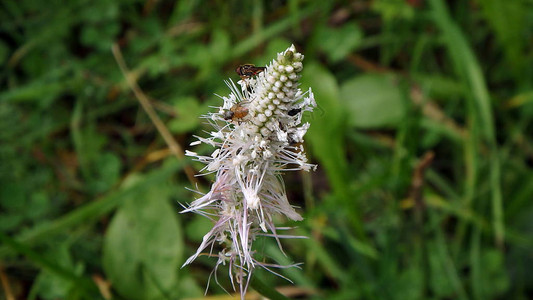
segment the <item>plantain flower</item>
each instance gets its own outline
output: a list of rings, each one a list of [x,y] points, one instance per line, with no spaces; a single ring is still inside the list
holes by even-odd
[[[304,56],[292,45],[261,71],[250,76],[242,76],[237,86],[232,80],[226,81],[230,91],[229,96],[218,96],[224,101],[222,106],[216,111],[203,116],[213,128],[208,137],[199,137],[191,146],[202,143],[214,146],[211,155],[204,156],[188,150],[186,154],[207,165],[200,171],[204,174],[215,173],[215,180],[208,192],[192,202],[183,212],[194,212],[213,220],[214,226],[204,237],[197,251],[183,265],[189,264],[205,251],[209,256],[218,258],[214,271],[221,265],[228,265],[230,281],[234,290],[238,287],[243,299],[254,269],[260,267],[276,274],[271,268],[291,267],[296,265],[283,266],[264,262],[261,255],[252,245],[258,236],[274,237],[281,249],[280,238],[300,238],[296,236],[279,234],[284,228],[275,226],[274,221],[275,215],[281,215],[291,220],[298,221],[302,220],[301,216],[288,201],[283,181],[281,175],[282,171],[311,170],[317,167],[308,162],[302,145],[304,136],[309,127],[309,123],[302,123],[302,115],[306,112],[311,112],[317,106],[311,89],[304,93],[299,88],[300,73],[303,67],[302,63]]]

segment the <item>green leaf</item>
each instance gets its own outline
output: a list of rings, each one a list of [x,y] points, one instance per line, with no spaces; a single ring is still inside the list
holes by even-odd
[[[366,74],[350,79],[341,86],[340,98],[349,115],[349,124],[356,127],[363,128],[375,128],[397,126],[404,117],[406,112],[406,108],[403,102],[401,90],[394,82],[394,76],[385,74]]]
[[[201,243],[205,233],[209,231],[213,226],[213,222],[208,219],[204,217],[199,215],[195,215],[191,221],[187,222],[185,228],[185,232],[188,239],[195,242]]]
[[[119,25],[115,23],[110,23],[103,26],[94,26],[83,28],[81,36],[81,41],[84,45],[97,47],[101,52],[110,48],[114,38],[118,33],[120,29]]]
[[[27,246],[13,239],[1,232],[0,233],[0,242],[7,247],[20,254],[25,256],[30,261],[49,273],[51,275],[57,276],[62,279],[72,283],[72,290],[74,290],[86,299],[94,299],[94,297],[89,297],[89,295],[93,295],[96,290],[96,287],[90,279],[77,275],[83,271],[83,265],[78,265],[74,266],[70,261],[68,253],[58,253],[60,254],[65,254],[59,257],[57,251],[63,248],[55,246],[52,251],[52,255],[56,259],[53,261],[44,256],[41,252],[34,251]],[[60,288],[64,288],[68,283],[64,282],[59,284]],[[32,298],[31,293],[28,298]],[[70,297],[70,299],[78,299],[76,298]],[[58,299],[55,296],[54,299]]]
[[[345,113],[339,100],[339,90],[338,85],[333,75],[327,70],[316,64],[309,64],[303,71],[302,81],[305,86],[311,86],[314,94],[318,107],[312,115],[311,126],[308,132],[307,138],[311,143],[313,153],[320,161],[320,167],[325,168],[334,190],[339,199],[347,198],[347,188],[346,184],[347,172],[347,163],[344,154]]]
[[[386,22],[389,22],[396,19],[405,19],[409,20],[413,18],[414,14],[414,10],[412,6],[409,5],[408,1],[398,0],[376,0],[371,2],[371,9],[379,13]]]
[[[509,288],[510,281],[505,269],[503,253],[495,249],[485,249],[481,256],[481,264],[485,270],[481,273],[482,281],[482,289],[484,290],[484,294],[488,299],[492,298],[496,298],[503,295]]]
[[[532,5],[526,1],[509,1],[507,2],[495,0],[480,0],[478,4],[481,8],[487,23],[492,29],[498,42],[503,50],[505,55],[505,60],[504,69],[510,68],[517,79],[528,78],[524,76],[524,70],[530,66],[531,60],[531,55],[527,55],[528,51],[526,45],[528,40],[523,37],[531,31],[531,10],[526,7]]]
[[[430,97],[449,100],[454,99],[461,97],[464,93],[464,88],[461,83],[454,79],[438,74],[418,73],[411,76],[420,86],[423,91]]]
[[[312,120],[310,120],[311,125],[306,140],[310,142],[313,155],[317,157],[320,162],[319,167],[325,169],[331,186],[333,190],[334,196],[330,199],[335,199],[340,204],[350,208],[342,212],[349,216],[351,222],[358,232],[358,237],[363,238],[364,234],[362,228],[361,220],[357,202],[353,199],[348,186],[350,174],[349,173],[349,164],[346,158],[345,152],[346,113],[339,98],[339,88],[335,77],[326,69],[316,64],[311,63],[303,70],[302,82],[304,86],[311,86],[314,94],[318,107],[311,116]]]
[[[259,293],[263,296],[273,300],[287,300],[290,298],[288,298],[274,289],[270,286],[261,281],[256,275],[251,278],[251,286]]]
[[[354,22],[348,22],[339,28],[323,27],[317,32],[317,40],[321,42],[319,45],[332,62],[337,62],[343,59],[359,45],[362,40],[363,34],[358,25]]]
[[[169,188],[163,184],[159,183],[146,191],[135,195],[123,204],[114,216],[106,233],[103,250],[103,263],[104,269],[114,288],[119,294],[128,299],[155,299],[168,298],[171,292],[177,292],[177,273],[179,269],[183,250],[182,234],[177,218],[177,213],[168,202],[169,194]]]
[[[91,185],[96,191],[103,192],[111,188],[119,179],[122,164],[118,156],[112,153],[106,152],[96,158],[96,166],[99,166],[95,170],[96,175],[93,182],[91,182]]]
[[[397,299],[423,299],[422,294],[423,279],[423,275],[422,270],[420,266],[410,266],[405,270],[398,274],[394,284],[395,290],[397,294]]]
[[[429,279],[430,279],[430,286],[433,294],[439,298],[453,297],[455,293],[454,289],[453,284],[450,279],[443,264],[441,256],[437,248],[438,247],[435,243],[431,243],[428,245],[429,263],[431,275]]]
[[[201,286],[199,286],[194,277],[189,274],[184,274],[184,276],[181,276],[179,282],[179,288],[180,292],[179,295],[180,299],[187,298],[195,298],[199,299],[203,297],[204,293],[205,287]]]
[[[174,106],[178,112],[178,117],[174,118],[169,122],[168,126],[171,131],[175,133],[183,133],[192,131],[198,127],[202,119],[198,118],[207,110],[200,106],[196,98],[192,97],[183,97],[175,100]]]
[[[99,199],[90,202],[76,209],[65,214],[51,222],[41,223],[16,235],[14,240],[18,243],[26,243],[34,245],[40,245],[57,235],[80,226],[95,223],[102,216],[132,197],[136,195],[147,193],[152,187],[166,180],[173,174],[179,171],[183,166],[184,161],[178,162],[173,159],[168,159],[161,168],[156,169],[145,175],[144,180],[127,186],[123,188],[108,194]],[[13,250],[3,244],[0,248],[0,257],[4,257]]]
[[[43,191],[34,191],[29,198],[28,203],[32,210],[25,210],[26,218],[34,220],[38,220],[48,212],[51,210],[52,205],[48,194]]]
[[[51,80],[44,78],[42,79],[35,79],[30,83],[11,89],[4,90],[0,97],[0,101],[10,101],[14,103],[29,103],[37,105],[40,108],[46,108],[53,103],[55,98],[63,92],[71,87],[74,81],[75,80],[65,80],[58,82],[50,82]],[[46,98],[46,101],[42,100]]]
[[[30,293],[29,299],[36,299],[37,294],[40,299],[67,299],[70,292],[75,286],[73,282],[47,269],[43,269],[35,280]],[[62,245],[54,248],[48,256],[50,258],[57,264],[72,272],[77,275],[81,275],[83,270],[83,265],[79,264],[74,264],[70,253],[67,244]]]

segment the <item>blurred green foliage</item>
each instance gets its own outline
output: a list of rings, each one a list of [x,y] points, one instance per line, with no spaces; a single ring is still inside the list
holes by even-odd
[[[258,241],[258,248],[280,263],[304,262],[303,268],[280,271],[295,283],[294,297],[323,299],[532,299],[533,281],[526,271],[533,267],[533,125],[533,7],[530,1],[472,0],[468,1],[418,0],[331,1],[226,1],[84,0],[58,1],[4,0],[0,5],[0,268],[3,287],[0,299],[145,299],[174,299],[201,297],[215,261],[203,256],[193,265],[180,269],[186,258],[193,253],[212,223],[198,216],[178,214],[182,206],[196,197],[184,187],[194,188],[182,170],[192,166],[197,173],[201,165],[171,156],[164,142],[130,90],[110,50],[115,42],[121,49],[131,73],[177,141],[186,149],[195,136],[208,129],[198,117],[222,103],[217,96],[229,93],[223,79],[238,80],[233,70],[241,63],[265,64],[292,43],[306,56],[302,84],[313,89],[320,108],[305,117],[311,124],[306,144],[311,160],[320,166],[314,174],[285,174],[289,199],[306,216],[293,233],[311,237],[306,240],[284,240],[285,256],[269,241]],[[289,283],[264,271],[256,275],[269,286],[284,286]],[[212,278],[208,296],[224,293]],[[227,289],[230,285],[222,270],[217,279]],[[211,176],[199,178],[201,187],[208,187]],[[196,152],[209,153],[208,147],[197,147]]]

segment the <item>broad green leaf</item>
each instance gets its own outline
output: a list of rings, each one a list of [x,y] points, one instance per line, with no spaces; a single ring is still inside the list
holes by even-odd
[[[343,211],[349,218],[352,224],[356,229],[360,238],[364,235],[360,219],[358,205],[349,191],[349,164],[345,155],[345,144],[346,118],[345,111],[339,99],[339,90],[337,82],[335,78],[329,71],[318,65],[312,63],[304,68],[302,79],[303,86],[311,86],[318,106],[315,110],[310,119],[311,126],[305,139],[310,142],[313,155],[317,157],[319,161],[319,167],[325,169],[334,194],[332,198],[340,204],[350,208]]]
[[[199,286],[194,277],[189,274],[184,274],[184,276],[180,277],[179,284],[179,291],[180,289],[179,295],[180,299],[185,298],[196,298],[198,299],[204,296],[204,293],[205,287],[201,286]]]
[[[317,40],[320,41],[319,45],[332,62],[337,62],[343,59],[359,45],[362,39],[363,35],[362,31],[355,22],[348,22],[339,28],[321,27],[317,34]]]
[[[350,79],[341,86],[340,98],[349,115],[349,124],[356,127],[363,128],[375,128],[396,126],[403,119],[406,109],[403,102],[401,90],[394,81],[394,76],[390,75],[374,74],[366,74]]]
[[[310,64],[304,68],[302,79],[303,85],[312,87],[315,98],[318,106],[310,117],[311,126],[306,137],[310,141],[313,154],[319,159],[321,168],[325,168],[329,179],[339,199],[347,198],[347,187],[346,183],[347,173],[347,163],[344,154],[344,145],[345,115],[338,97],[339,92],[337,82],[330,72],[316,64]]]
[[[113,218],[106,233],[103,250],[103,266],[108,278],[112,283],[113,287],[119,294],[128,299],[162,299],[177,291],[177,275],[180,265],[183,248],[181,229],[177,219],[177,213],[168,202],[169,190],[164,184],[160,183],[153,186],[145,192],[138,193],[123,204]]]
[[[211,220],[199,215],[195,215],[193,219],[186,224],[185,228],[187,239],[196,242],[201,243],[205,233],[209,231],[213,227],[213,223]]]

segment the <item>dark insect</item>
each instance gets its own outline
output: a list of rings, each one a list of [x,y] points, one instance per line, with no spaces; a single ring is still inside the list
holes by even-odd
[[[290,116],[294,116],[299,113],[301,112],[301,108],[296,108],[289,110],[287,114]]]
[[[255,65],[251,64],[245,64],[240,66],[235,69],[236,72],[243,80],[257,75],[265,70],[265,67],[256,67]]]
[[[300,152],[299,149],[299,148],[302,144],[302,143],[298,141],[292,136],[288,136],[288,142],[290,147],[298,151],[295,152]]]
[[[239,121],[243,121],[241,120],[248,115],[248,108],[242,106],[242,102],[239,102],[234,105],[228,110],[224,112],[223,116],[225,120]]]
[[[233,118],[234,114],[234,112],[230,110],[226,110],[228,111],[225,111],[223,115],[224,119],[224,120],[228,120]]]

